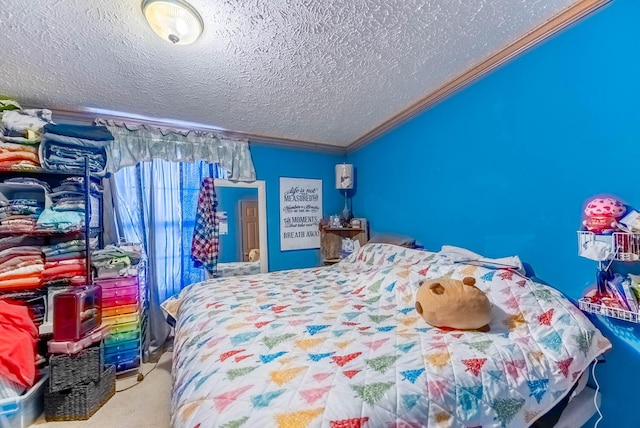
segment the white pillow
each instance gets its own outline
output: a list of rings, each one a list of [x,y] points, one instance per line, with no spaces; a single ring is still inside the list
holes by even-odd
[[[445,245],[443,245],[439,253],[445,255],[455,262],[462,262],[477,265],[488,268],[500,268],[513,269],[523,274],[526,272],[521,261],[518,256],[514,256],[499,258],[486,258],[469,250],[460,247]]]

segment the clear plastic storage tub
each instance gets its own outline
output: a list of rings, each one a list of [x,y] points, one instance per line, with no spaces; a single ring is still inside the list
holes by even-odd
[[[33,424],[44,411],[44,394],[49,377],[48,371],[44,371],[41,375],[40,379],[25,393],[18,397],[0,400],[0,427],[5,428],[26,428]]]

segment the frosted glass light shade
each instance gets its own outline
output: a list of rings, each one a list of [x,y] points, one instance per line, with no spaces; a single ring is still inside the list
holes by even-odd
[[[199,37],[203,30],[203,23],[202,19],[196,10],[189,4],[181,0],[144,0],[142,4],[142,10],[144,15],[153,31],[165,40],[174,44],[186,45],[192,43]]]
[[[338,164],[335,168],[335,177],[336,181],[335,185],[336,189],[352,189],[354,184],[354,170],[352,164]]]

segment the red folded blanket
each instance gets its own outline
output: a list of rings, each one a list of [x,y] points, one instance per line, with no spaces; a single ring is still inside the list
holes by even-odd
[[[38,338],[38,330],[29,315],[27,307],[8,303],[0,299],[0,376],[27,388],[31,387],[34,383],[35,377],[35,350]]]

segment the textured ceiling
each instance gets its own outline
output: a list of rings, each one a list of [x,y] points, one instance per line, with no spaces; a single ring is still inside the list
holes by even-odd
[[[338,146],[345,146],[418,100],[576,2],[572,0],[335,0],[329,1],[307,0],[190,0],[206,22],[203,35],[191,46],[173,46],[153,34],[141,13],[140,0],[53,0],[43,1],[3,0],[0,10],[0,32],[3,36],[0,75],[0,93],[12,95],[24,104],[74,110],[98,108],[156,118],[187,121],[235,131]]]

